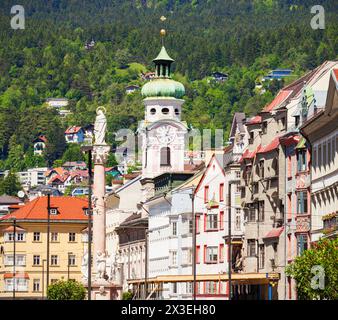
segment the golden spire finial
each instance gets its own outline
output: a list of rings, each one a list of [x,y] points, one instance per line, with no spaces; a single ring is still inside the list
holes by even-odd
[[[160,35],[162,40],[162,46],[164,46],[164,38],[166,35],[166,31],[165,29],[161,29],[160,31]],[[163,23],[165,22],[167,18],[165,16],[161,16],[160,19],[162,22]]]

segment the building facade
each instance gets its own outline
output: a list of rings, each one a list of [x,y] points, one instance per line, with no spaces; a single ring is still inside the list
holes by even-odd
[[[25,298],[40,299],[46,297],[47,279],[47,197],[41,197],[29,202],[13,212],[0,219],[0,244],[1,248],[0,267],[0,298],[12,298],[14,289],[17,298]],[[83,232],[86,228],[88,219],[87,214],[87,201],[82,199],[67,197],[51,197],[50,252],[50,266],[49,277],[50,283],[63,279],[70,279],[81,280],[81,269],[82,259],[88,245],[87,233]],[[14,271],[14,241],[15,245],[15,274]],[[13,222],[14,216],[16,220],[15,234]]]
[[[330,73],[330,77],[325,105],[319,112],[308,115],[308,120],[301,126],[301,132],[311,144],[312,149],[311,174],[311,183],[312,187],[311,200],[311,241],[316,242],[321,238],[326,236],[335,237],[337,228],[337,202],[338,204],[337,191],[338,157],[338,131],[337,127],[338,115],[338,98],[337,89],[338,69],[333,69]]]
[[[43,167],[39,168],[32,168],[28,169],[25,171],[18,172],[17,175],[19,181],[22,186],[25,190],[28,190],[33,187],[44,185],[46,184],[46,178],[45,174],[48,170],[48,168],[46,167]]]

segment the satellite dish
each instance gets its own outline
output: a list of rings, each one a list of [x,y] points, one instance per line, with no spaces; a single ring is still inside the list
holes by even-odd
[[[17,194],[18,197],[20,198],[24,198],[25,196],[25,195],[24,191],[20,190]]]

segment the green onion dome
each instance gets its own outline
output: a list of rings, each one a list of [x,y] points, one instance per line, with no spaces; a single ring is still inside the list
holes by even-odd
[[[166,51],[165,47],[163,46],[158,56],[153,61],[155,64],[155,77],[150,81],[143,86],[141,92],[142,96],[147,97],[174,97],[179,99],[183,97],[185,93],[185,89],[182,83],[176,81],[171,79],[170,71],[171,65],[174,60],[170,58]]]
[[[185,89],[182,83],[175,81],[171,79],[153,79],[144,85],[141,92],[143,97],[173,97],[178,98],[178,99],[183,97],[185,93]]]

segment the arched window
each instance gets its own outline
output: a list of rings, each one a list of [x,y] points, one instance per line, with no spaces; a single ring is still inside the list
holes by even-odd
[[[156,109],[155,108],[151,108],[150,110],[150,114],[153,115],[157,114],[156,113]]]
[[[168,147],[162,147],[160,151],[160,165],[163,166],[169,166],[171,165],[170,162],[171,161],[170,156],[170,148]]]

